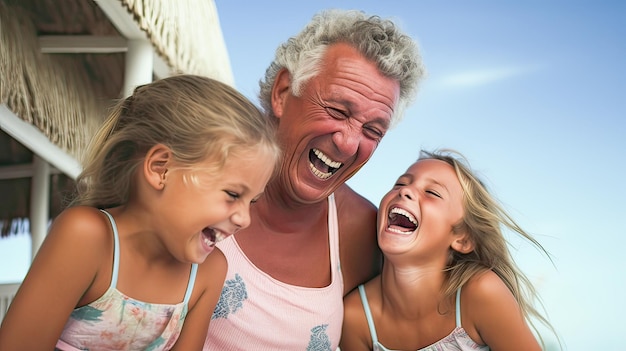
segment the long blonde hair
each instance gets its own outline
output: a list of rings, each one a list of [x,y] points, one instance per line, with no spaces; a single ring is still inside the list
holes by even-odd
[[[150,148],[160,143],[170,148],[177,164],[182,168],[194,169],[194,165],[211,157],[214,167],[210,171],[219,171],[231,154],[254,150],[264,151],[275,165],[281,152],[275,138],[275,127],[251,102],[233,88],[223,83],[206,77],[191,75],[178,75],[159,80],[136,88],[131,96],[118,102],[105,122],[91,142],[84,165],[84,169],[77,179],[77,193],[72,205],[84,205],[102,208],[116,207],[128,201],[133,184],[132,176]]]
[[[461,221],[455,226],[454,231],[467,233],[474,244],[474,250],[466,254],[451,250],[446,270],[446,280],[443,287],[443,296],[450,297],[472,277],[485,271],[490,270],[497,274],[511,291],[528,322],[537,333],[543,344],[543,340],[532,318],[536,319],[550,329],[558,339],[557,333],[546,317],[535,305],[544,310],[541,300],[535,288],[530,280],[521,270],[512,258],[502,229],[506,228],[518,234],[531,243],[551,261],[550,255],[544,247],[531,235],[520,227],[516,222],[504,209],[495,197],[490,194],[485,185],[472,171],[466,158],[456,150],[443,149],[430,152],[422,150],[419,159],[434,159],[444,161],[453,167],[463,190],[463,200],[464,216]]]

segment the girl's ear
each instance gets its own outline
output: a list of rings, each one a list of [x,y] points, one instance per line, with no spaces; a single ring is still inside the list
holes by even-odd
[[[458,234],[453,241],[451,245],[451,248],[459,253],[466,254],[470,253],[474,251],[475,245],[474,241],[471,239],[469,234],[464,233],[462,234]]]
[[[288,96],[290,94],[291,80],[291,76],[289,72],[285,67],[278,72],[272,88],[271,97],[271,103],[274,114],[277,118],[281,118],[283,114],[284,110],[284,106]]]
[[[168,165],[171,164],[172,158],[172,153],[169,148],[162,144],[157,144],[148,150],[143,165],[143,173],[148,183],[154,188],[161,191],[164,188],[166,180],[166,174],[168,169]]]

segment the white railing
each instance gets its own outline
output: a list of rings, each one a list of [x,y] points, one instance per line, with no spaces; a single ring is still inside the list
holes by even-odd
[[[21,283],[15,283],[13,284],[0,284],[0,321],[2,321],[5,315],[7,310],[13,299]]]

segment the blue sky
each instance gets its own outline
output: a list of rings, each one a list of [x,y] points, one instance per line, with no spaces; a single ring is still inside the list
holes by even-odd
[[[554,265],[529,245],[511,236],[513,256],[539,289],[550,319],[565,342],[565,350],[623,349],[622,318],[626,313],[626,304],[620,296],[626,287],[621,257],[626,246],[626,184],[623,180],[626,146],[626,2],[610,1],[441,1],[431,0],[409,1],[258,1],[216,0],[217,6],[237,88],[256,102],[258,82],[272,58],[277,45],[298,31],[316,11],[330,7],[359,9],[394,19],[419,42],[428,73],[416,100],[401,123],[387,135],[370,161],[348,184],[376,204],[397,178],[417,157],[420,149],[454,148],[462,152],[513,216],[552,253]]]
[[[417,158],[420,149],[453,148],[462,152],[513,216],[543,244],[552,255],[554,265],[529,245],[511,236],[512,251],[516,260],[537,286],[548,312],[548,316],[564,341],[566,350],[619,350],[623,348],[622,319],[626,312],[623,249],[626,245],[626,183],[622,180],[625,169],[626,135],[626,1],[463,1],[459,0],[381,1],[278,1],[215,0],[237,88],[250,98],[257,102],[258,84],[278,44],[299,31],[315,12],[325,8],[353,8],[395,19],[403,29],[418,41],[428,73],[415,102],[407,111],[404,120],[386,136],[370,161],[348,184],[376,204],[397,178]],[[9,263],[4,258],[18,246],[28,253],[30,242],[26,236],[0,242],[0,267],[6,268]],[[25,269],[0,270],[0,281],[21,280]],[[24,262],[14,261],[18,267],[27,267],[28,259],[24,253]]]

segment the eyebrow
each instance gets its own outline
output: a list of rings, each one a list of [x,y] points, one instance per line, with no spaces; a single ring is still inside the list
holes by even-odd
[[[322,101],[325,101],[327,103],[339,104],[347,108],[350,117],[353,117],[355,108],[360,105],[358,103],[342,96],[337,97],[331,94],[331,96],[326,98],[322,98]],[[388,118],[384,117],[379,114],[374,115],[374,117],[366,123],[376,123],[381,124],[384,128],[389,129],[395,113],[394,109],[390,107],[391,113]]]
[[[409,173],[405,173],[401,175],[397,178],[397,182],[398,181],[404,178],[408,178],[411,182],[414,178],[413,175]]]
[[[251,190],[247,185],[242,182],[234,182],[229,184],[230,187],[236,188],[242,193],[250,192]]]
[[[434,178],[427,178],[426,180],[430,183],[432,183],[441,187],[449,194],[450,194],[450,192],[448,188],[442,183],[438,181]]]

